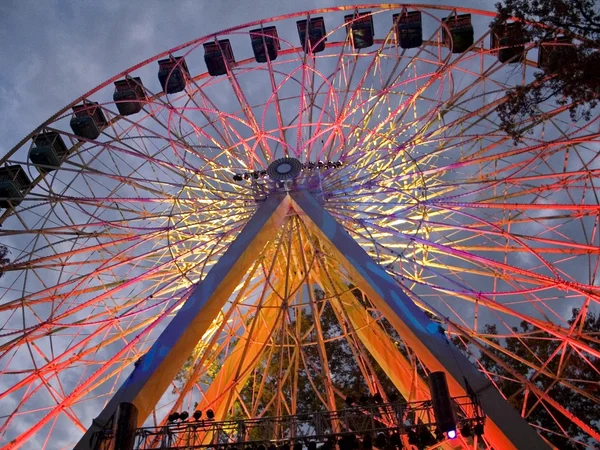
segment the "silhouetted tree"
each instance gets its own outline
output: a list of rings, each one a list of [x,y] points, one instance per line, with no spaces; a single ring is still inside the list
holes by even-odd
[[[521,412],[527,389],[506,367],[533,382],[538,388],[573,414],[597,430],[596,420],[598,408],[600,359],[587,354],[580,353],[567,346],[551,358],[554,353],[563,343],[550,335],[526,322],[521,322],[520,327],[514,327],[515,337],[501,339],[493,337],[487,339],[490,343],[504,347],[512,356],[491,345],[484,345],[485,351],[476,357],[491,375],[495,383],[515,408]],[[527,420],[539,426],[541,434],[559,449],[568,450],[596,448],[598,444],[580,429],[573,421],[545,402],[539,402],[535,394],[529,393],[526,404]],[[600,333],[600,316],[588,313],[582,325],[581,333],[592,337]],[[534,371],[518,358],[538,366],[549,360],[546,370],[547,374],[558,374],[558,377],[548,376]],[[497,325],[489,324],[482,329],[482,335],[498,335]],[[579,319],[579,310],[573,309],[570,325]],[[585,394],[582,394],[559,381],[565,380]],[[600,350],[600,345],[591,340],[587,343]],[[573,440],[563,437],[562,428]],[[455,339],[455,343],[464,349],[459,339]]]
[[[523,39],[528,42],[536,42],[541,43],[562,36],[573,44],[546,47],[548,57],[544,66],[535,76],[535,81],[527,85],[516,87],[508,92],[508,100],[497,108],[502,128],[516,140],[520,139],[524,131],[519,125],[521,121],[530,117],[539,117],[542,113],[537,107],[542,103],[553,98],[560,105],[570,105],[569,110],[574,121],[580,118],[590,119],[592,110],[597,104],[600,87],[600,78],[597,74],[600,70],[600,17],[595,0],[507,0],[496,5],[498,15],[491,25],[492,31],[501,36],[507,23],[517,19],[511,30],[517,41]]]
[[[3,276],[4,272],[4,266],[10,262],[8,255],[9,251],[7,247],[3,245],[0,245],[0,278]]]
[[[333,308],[326,300],[320,312],[320,323],[323,335],[324,345],[328,360],[328,368],[335,383],[336,397],[336,409],[344,409],[346,396],[352,397],[356,400],[360,395],[369,393],[367,384],[348,342],[343,336],[343,331]],[[289,355],[273,352],[268,362],[264,356],[239,392],[239,397],[248,405],[255,403],[259,412],[266,416],[276,415],[275,404],[269,401],[278,391],[280,363],[286,367],[290,364]],[[317,345],[304,345],[302,353],[302,363],[297,376],[297,414],[307,413],[325,409],[313,388],[313,383],[320,389],[324,389],[325,375]],[[299,327],[300,335],[305,337],[309,342],[316,342],[316,330],[313,323],[314,317],[311,311],[298,309],[295,314],[289,317],[288,331],[298,328],[296,321],[300,321]],[[392,394],[397,398],[402,398],[386,374],[358,340],[354,344],[359,346],[362,354],[368,361],[376,376],[381,387],[386,394]],[[186,362],[175,378],[173,392],[179,392],[189,377],[196,361],[192,355]],[[211,384],[220,367],[220,363],[214,363],[199,382],[205,385]],[[228,418],[233,419],[245,416],[241,406],[237,400]],[[292,398],[292,385],[289,380],[280,386],[285,398]],[[327,295],[321,289],[314,290],[316,300],[320,305]],[[355,288],[352,292],[364,307],[368,300]],[[260,398],[255,398],[255,388],[262,385],[262,394]],[[281,335],[277,332],[273,339],[274,345],[278,345]],[[386,326],[390,328],[392,337],[395,333],[386,321]]]

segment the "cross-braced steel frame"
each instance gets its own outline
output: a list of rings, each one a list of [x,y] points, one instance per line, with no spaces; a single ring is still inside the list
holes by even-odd
[[[76,447],[77,450],[88,450],[92,435],[101,431],[114,415],[120,403],[133,403],[139,410],[138,425],[141,426],[185,361],[193,351],[253,263],[259,253],[291,214],[300,218],[309,230],[318,237],[326,252],[333,255],[350,277],[385,316],[429,370],[442,370],[448,374],[451,392],[455,395],[469,396],[470,392],[467,387],[480,395],[482,409],[489,418],[487,435],[493,447],[505,449],[547,449],[547,445],[541,438],[492,386],[491,382],[478,371],[449,341],[437,324],[429,320],[389,275],[371,259],[368,255],[318,202],[304,190],[290,193],[273,193],[267,198],[207,276],[196,288],[151,348],[143,357]],[[393,380],[401,374],[390,372],[388,376]],[[381,354],[375,351],[372,356],[376,357]]]

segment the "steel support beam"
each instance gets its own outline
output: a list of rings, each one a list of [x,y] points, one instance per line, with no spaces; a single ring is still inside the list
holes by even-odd
[[[348,318],[359,339],[407,402],[420,401],[430,400],[430,392],[427,383],[416,371],[410,362],[396,347],[390,338],[379,324],[361,304],[339,277],[328,279],[327,274],[320,278],[326,291],[338,294],[330,301],[334,309],[344,317]],[[445,449],[459,449],[464,447],[459,439],[446,441],[439,446]]]
[[[139,409],[138,426],[143,423],[194,348],[268,241],[275,237],[285,218],[292,210],[321,242],[327,253],[337,260],[348,276],[373,302],[429,370],[446,372],[452,397],[467,395],[465,379],[479,396],[482,407],[488,418],[485,435],[492,446],[498,449],[549,449],[548,445],[506,401],[486,377],[477,370],[472,363],[449,342],[443,331],[420,310],[389,275],[371,259],[365,251],[306,190],[289,193],[272,193],[262,205],[186,302],[102,412],[76,447],[77,450],[89,449],[91,434],[101,429],[114,414],[119,403],[131,402]]]
[[[139,363],[105,407],[75,447],[76,450],[87,450],[91,448],[93,434],[103,429],[114,415],[119,404],[125,402],[134,404],[138,410],[138,427],[142,425],[197,344],[240,282],[264,247],[277,233],[290,209],[290,197],[284,194],[276,194],[270,196],[258,209],[228,249],[200,283]]]
[[[321,278],[325,291],[338,293],[339,297],[331,298],[331,304],[343,317],[347,317],[360,340],[407,402],[429,400],[430,395],[428,386],[424,380],[416,374],[413,367],[404,355],[400,354],[397,348],[380,326],[340,280],[332,280],[326,281]]]
[[[452,397],[468,395],[465,379],[479,396],[482,408],[487,417],[485,437],[494,448],[506,450],[511,449],[526,449],[533,450],[550,448],[536,432],[501,395],[492,384],[446,337],[442,329],[428,318],[414,303],[385,270],[380,267],[334,218],[306,191],[291,192],[293,208],[311,231],[321,240],[326,252],[337,260],[349,277],[369,298],[382,313],[429,370],[446,372]]]
[[[260,356],[264,353],[272,333],[278,323],[278,319],[282,319],[281,309],[282,301],[275,293],[271,293],[258,312],[257,323],[254,330],[248,329],[236,344],[232,352],[228,355],[197,408],[202,411],[212,409],[215,414],[215,421],[221,421],[226,420],[226,415],[231,406],[231,402],[234,398],[234,393],[243,387],[260,360]]]

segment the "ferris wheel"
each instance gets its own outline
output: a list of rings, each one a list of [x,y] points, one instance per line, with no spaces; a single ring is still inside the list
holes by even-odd
[[[532,82],[551,45],[509,41],[490,32],[491,12],[442,6],[373,4],[306,11],[245,24],[185,43],[134,66],[84,94],[34,130],[0,160],[0,236],[11,252],[0,286],[0,445],[10,448],[62,448],[74,445],[115,398],[142,377],[135,399],[145,425],[165,425],[176,411],[210,410],[216,419],[291,415],[338,408],[353,392],[387,396],[386,382],[408,402],[428,400],[426,375],[433,370],[449,370],[451,391],[465,390],[462,377],[477,386],[488,417],[483,435],[457,437],[465,448],[490,448],[511,439],[494,407],[508,381],[521,387],[504,395],[533,427],[573,443],[600,440],[597,427],[553,396],[555,388],[598,405],[600,339],[584,326],[600,309],[599,118],[571,122],[567,105],[541,104],[541,114],[517,125],[526,132],[517,143],[501,129],[496,111],[511,87]],[[549,342],[550,353],[536,353],[540,341]],[[534,418],[543,409],[549,421]],[[567,370],[577,358],[577,373]]]

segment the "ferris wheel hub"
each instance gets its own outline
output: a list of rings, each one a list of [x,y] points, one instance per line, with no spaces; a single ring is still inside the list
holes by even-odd
[[[292,170],[292,166],[290,164],[286,163],[283,163],[276,167],[276,171],[280,174],[287,174]]]
[[[302,163],[297,158],[284,157],[274,161],[267,167],[267,173],[272,180],[277,181],[285,181],[297,178],[300,174],[303,167]]]

